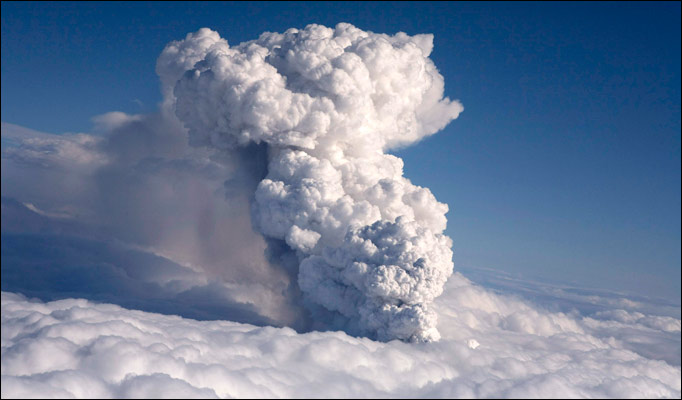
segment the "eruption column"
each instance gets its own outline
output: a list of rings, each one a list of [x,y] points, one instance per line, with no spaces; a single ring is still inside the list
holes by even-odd
[[[433,35],[375,34],[342,22],[333,29],[313,24],[302,30],[290,29],[283,33],[263,33],[259,39],[231,47],[217,33],[205,28],[167,46],[156,64],[166,95],[165,105],[172,108],[189,131],[191,144],[239,151],[254,143],[267,145],[267,176],[258,183],[252,206],[253,225],[266,237],[285,242],[298,261],[298,284],[305,303],[319,327],[339,329],[381,340],[397,339],[415,341],[437,340],[436,315],[427,307],[440,293],[453,268],[451,240],[445,235],[447,205],[438,202],[428,189],[416,186],[403,176],[403,161],[385,151],[411,144],[440,130],[462,111],[461,103],[443,98],[444,80],[428,57],[432,49]]]

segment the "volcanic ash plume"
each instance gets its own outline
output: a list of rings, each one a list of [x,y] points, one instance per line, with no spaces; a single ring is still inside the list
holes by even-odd
[[[180,41],[168,44],[156,65],[167,96],[165,104],[172,108],[189,131],[191,145],[208,146],[238,152],[255,144],[267,149],[267,175],[258,183],[252,206],[253,225],[271,241],[285,243],[298,260],[298,283],[304,302],[319,327],[337,329],[382,340],[400,339],[414,341],[437,340],[436,315],[429,308],[453,270],[451,240],[445,235],[447,205],[438,202],[429,190],[415,185],[402,176],[403,161],[385,151],[413,143],[440,130],[462,111],[461,103],[443,98],[444,80],[428,57],[432,49],[433,35],[374,34],[344,23],[334,29],[312,24],[302,30],[290,29],[283,33],[264,33],[256,40],[231,47],[217,33],[204,28]]]

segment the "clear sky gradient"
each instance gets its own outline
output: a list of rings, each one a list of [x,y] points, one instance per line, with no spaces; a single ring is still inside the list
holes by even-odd
[[[532,278],[661,297],[680,303],[680,3],[386,3],[85,3],[2,2],[2,121],[52,133],[91,131],[93,116],[114,110],[132,113],[153,112],[161,98],[154,64],[164,45],[202,27],[213,28],[232,44],[255,38],[264,31],[280,31],[313,23],[330,26],[347,21],[362,29],[386,33],[433,33],[436,40],[432,58],[444,77],[446,95],[461,101],[466,109],[447,129],[415,146],[396,153],[404,158],[406,175],[417,184],[429,187],[440,201],[450,204],[448,233],[454,240],[455,268],[493,268]]]

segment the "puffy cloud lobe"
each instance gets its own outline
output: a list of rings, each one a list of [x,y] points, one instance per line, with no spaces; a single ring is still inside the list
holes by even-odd
[[[334,29],[312,24],[303,30],[291,29],[282,34],[265,33],[257,40],[243,43],[231,48],[213,32],[205,28],[181,41],[169,44],[160,57],[156,68],[163,83],[170,83],[179,78],[180,70],[186,68],[174,91],[177,101],[177,112],[197,142],[223,146],[265,141],[269,144],[328,150],[340,146],[345,153],[359,152],[363,153],[412,143],[442,128],[462,111],[461,103],[443,98],[443,79],[428,56],[432,47],[432,35],[407,36],[403,33],[391,36],[362,31],[349,24],[340,24]]]
[[[359,330],[368,329],[375,332],[378,340],[407,339],[424,341],[438,339],[439,335],[435,327],[436,315],[424,306],[442,293],[442,287],[452,271],[448,268],[430,268],[426,266],[451,266],[450,240],[446,236],[430,234],[427,229],[400,216],[395,223],[380,221],[358,230],[351,230],[341,246],[325,248],[322,256],[313,255],[303,260],[300,267],[299,282],[302,291],[308,294],[310,299],[329,310],[338,311],[359,325]]]
[[[444,234],[447,206],[437,202],[429,190],[416,186],[402,176],[402,160],[384,153],[387,149],[408,145],[441,129],[462,111],[461,104],[443,97],[444,80],[428,57],[432,49],[433,35],[377,34],[343,23],[333,29],[313,24],[302,30],[290,29],[283,33],[263,33],[260,38],[231,47],[214,32],[203,29],[181,41],[169,44],[160,57],[156,68],[165,86],[176,80],[172,101],[177,116],[189,130],[190,144],[231,150],[254,142],[268,145],[268,173],[256,189],[252,212],[254,223],[265,236],[285,241],[300,261],[299,286],[316,319],[328,321],[330,326],[383,340],[398,339],[418,341],[437,339],[436,316],[428,308],[453,270],[451,242]]]
[[[218,33],[207,28],[203,28],[194,33],[189,33],[183,41],[175,41],[168,44],[161,55],[157,60],[156,71],[161,79],[163,95],[168,96],[171,94],[175,84],[187,70],[191,69],[196,63],[204,58],[208,51],[214,48],[228,47],[228,42],[220,38]]]

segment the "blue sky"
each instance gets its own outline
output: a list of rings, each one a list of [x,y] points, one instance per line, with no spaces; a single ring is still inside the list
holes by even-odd
[[[115,110],[131,113],[153,112],[161,98],[154,65],[164,45],[206,25],[234,44],[255,38],[264,31],[280,31],[314,22],[330,26],[347,21],[362,29],[387,33],[433,33],[436,41],[432,58],[445,79],[445,94],[462,102],[466,110],[442,132],[413,147],[396,152],[404,159],[406,175],[418,185],[429,187],[440,201],[450,204],[448,233],[454,240],[455,268],[493,268],[538,279],[666,297],[680,304],[680,3],[511,3],[219,3],[163,4],[133,3],[2,3],[2,121],[42,131],[60,133],[92,130],[90,117]]]

